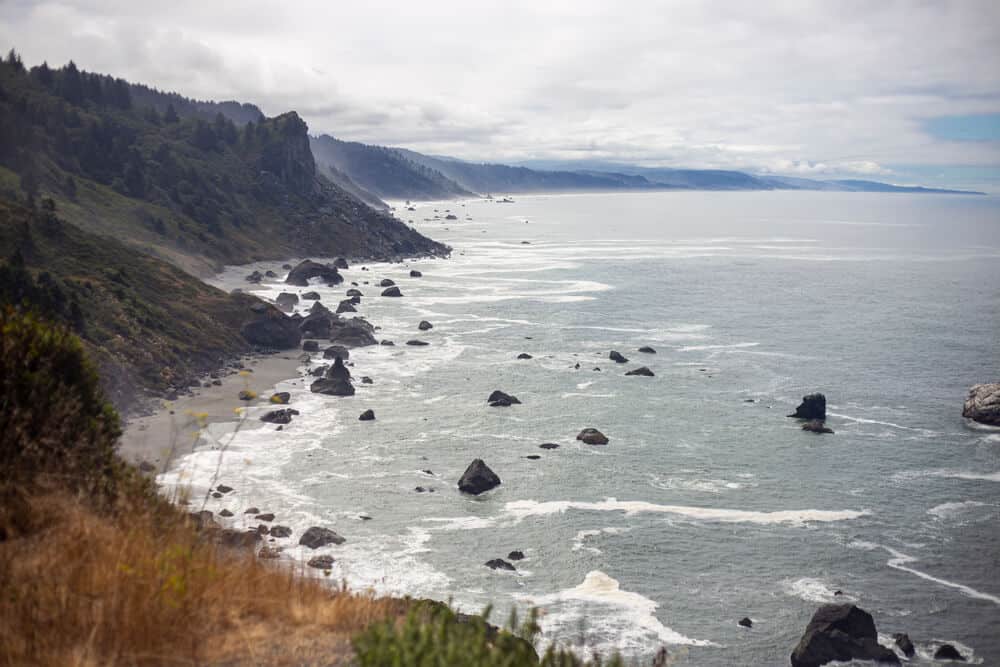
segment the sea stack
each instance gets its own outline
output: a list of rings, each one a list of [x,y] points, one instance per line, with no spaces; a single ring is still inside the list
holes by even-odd
[[[460,491],[473,495],[478,495],[494,488],[501,484],[500,478],[487,466],[483,460],[476,458],[468,467],[457,484]]]

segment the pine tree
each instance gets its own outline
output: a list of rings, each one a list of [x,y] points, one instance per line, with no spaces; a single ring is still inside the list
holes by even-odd
[[[164,122],[170,124],[179,122],[179,118],[174,108],[172,103],[168,103],[168,105],[164,115]]]

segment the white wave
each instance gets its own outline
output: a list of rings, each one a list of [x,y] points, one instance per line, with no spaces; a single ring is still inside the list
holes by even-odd
[[[578,392],[569,392],[561,394],[561,398],[582,397],[605,398],[613,398],[617,395],[613,393],[607,394],[584,393]]]
[[[645,650],[653,643],[694,646],[714,646],[712,641],[690,638],[667,627],[656,616],[657,603],[637,593],[622,590],[618,581],[598,570],[593,570],[586,575],[582,583],[574,587],[548,595],[531,596],[523,595],[517,597],[544,609],[540,622],[544,636],[561,637],[570,636],[579,630],[581,621],[598,623],[588,634],[595,634],[594,643],[588,642],[596,651],[607,653],[617,650],[628,654]]]
[[[830,603],[840,601],[856,601],[855,597],[845,594],[835,595],[836,591],[819,579],[809,578],[802,578],[795,580],[787,580],[782,583],[784,589],[787,594],[810,602],[823,603]]]
[[[665,490],[684,490],[708,493],[718,494],[728,490],[735,490],[743,488],[745,484],[719,479],[708,479],[676,477],[663,477],[659,475],[650,475],[650,483],[653,487]]]
[[[438,524],[438,530],[444,530],[448,531],[457,530],[466,530],[488,528],[496,525],[496,518],[490,517],[462,516],[464,517],[426,517],[422,521],[431,522]]]
[[[923,477],[941,477],[968,480],[977,481],[987,481],[1000,482],[1000,471],[991,473],[970,471],[960,471],[941,469],[936,470],[910,471],[902,471],[893,475],[893,479],[901,481],[906,481]]]
[[[928,437],[938,435],[937,432],[929,429],[910,427],[891,422],[857,417],[828,411],[828,415],[859,423],[868,424],[873,424],[887,426],[898,429],[917,432]]]
[[[678,348],[678,351],[684,352],[689,351],[719,350],[724,349],[738,349],[758,346],[760,342],[742,342],[744,343],[729,344],[703,345],[685,346]]]
[[[870,513],[866,510],[861,511],[849,510],[833,511],[813,510],[784,510],[769,512],[656,504],[642,501],[619,501],[612,497],[599,502],[557,501],[540,502],[531,500],[514,501],[506,503],[504,513],[519,521],[529,517],[564,513],[571,509],[586,511],[622,511],[628,516],[640,513],[657,513],[677,515],[699,520],[736,523],[804,525],[810,522],[829,522],[853,519]]]
[[[939,519],[952,518],[960,514],[965,510],[972,507],[985,506],[986,503],[975,501],[965,501],[961,502],[956,502],[944,503],[927,510],[927,514],[934,516]]]
[[[861,540],[852,542],[848,546],[870,551],[878,549],[882,549],[889,553],[891,557],[886,564],[891,568],[906,572],[918,577],[959,591],[968,597],[991,602],[1000,607],[1000,597],[985,593],[965,585],[940,578],[910,567],[909,564],[919,562],[917,558],[900,552],[890,547]]]
[[[574,537],[572,543],[572,551],[586,550],[596,554],[600,554],[601,550],[595,547],[587,547],[584,543],[588,538],[598,536],[602,534],[613,535],[629,532],[630,528],[614,527],[607,527],[600,529],[579,530]]]

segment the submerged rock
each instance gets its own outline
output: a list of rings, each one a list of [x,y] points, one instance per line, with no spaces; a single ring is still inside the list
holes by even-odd
[[[495,570],[516,571],[516,569],[514,565],[500,558],[491,559],[484,564],[491,569]]]
[[[557,449],[561,446],[555,443],[543,443],[539,445],[540,448],[549,450],[553,449]]]
[[[788,415],[788,417],[809,420],[816,420],[825,421],[826,417],[826,400],[824,395],[820,393],[813,393],[803,397],[802,402],[793,414]]]
[[[459,490],[465,493],[476,495],[486,492],[500,485],[502,480],[487,466],[483,460],[476,458],[468,467],[462,476],[458,483]]]
[[[515,404],[521,404],[521,401],[514,396],[498,390],[494,390],[487,399],[487,403],[492,407],[508,407]]]
[[[835,432],[830,428],[825,426],[825,424],[822,420],[814,419],[802,424],[802,430],[822,434],[832,434]]]
[[[520,353],[517,357],[518,360],[528,360],[533,358],[531,354],[525,353]]]
[[[942,644],[935,652],[933,656],[935,660],[944,660],[965,662],[967,660],[952,644]]]
[[[649,346],[643,346],[639,348],[638,347],[638,351],[642,353],[652,354],[656,354],[656,350],[653,348]]]
[[[426,346],[430,344],[422,340],[414,339],[406,341],[406,345],[413,346]]]
[[[627,376],[640,376],[653,377],[654,373],[647,367],[643,366],[627,372],[624,374]]]
[[[818,667],[834,661],[867,660],[884,663],[899,664],[899,660],[894,652],[878,643],[875,623],[871,615],[853,604],[829,604],[821,607],[815,612],[807,627],[803,636],[791,655],[791,667]]]
[[[1000,426],[1000,383],[988,383],[986,384],[978,384],[971,387],[963,407],[962,416],[983,424],[994,426]]]
[[[288,424],[292,421],[292,417],[301,414],[298,410],[287,408],[268,412],[259,418],[260,420],[267,423],[282,424]]]
[[[312,526],[300,537],[299,544],[307,547],[313,549],[319,548],[328,544],[343,544],[347,540],[328,528]]]
[[[604,445],[608,444],[609,440],[603,433],[596,429],[592,428],[584,428],[576,437],[576,439],[591,445]]]
[[[609,354],[609,359],[614,361],[617,363],[627,363],[628,359],[613,349]]]

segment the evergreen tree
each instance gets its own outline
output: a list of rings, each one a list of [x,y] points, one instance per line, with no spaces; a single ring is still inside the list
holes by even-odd
[[[164,115],[164,122],[170,124],[179,122],[179,118],[176,112],[172,103],[168,103],[168,105]]]
[[[61,73],[59,91],[62,97],[72,104],[79,105],[83,103],[83,85],[80,73],[72,59]]]

